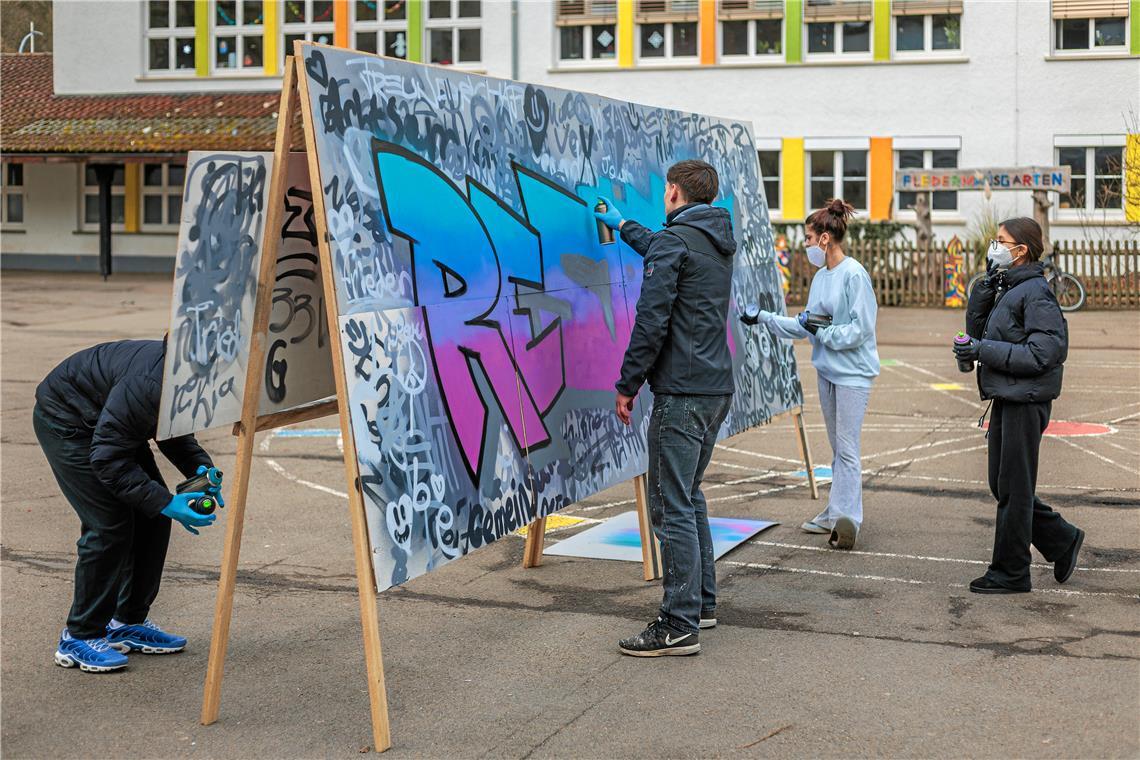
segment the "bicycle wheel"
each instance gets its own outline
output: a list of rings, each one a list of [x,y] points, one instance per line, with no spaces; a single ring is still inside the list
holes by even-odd
[[[1086,300],[1086,293],[1083,285],[1075,276],[1066,273],[1055,276],[1052,283],[1054,293],[1061,310],[1065,312],[1071,312],[1079,310],[1084,304]]]
[[[983,271],[975,274],[968,282],[965,290],[966,300],[968,301],[976,284],[982,280],[985,276],[985,272]]]

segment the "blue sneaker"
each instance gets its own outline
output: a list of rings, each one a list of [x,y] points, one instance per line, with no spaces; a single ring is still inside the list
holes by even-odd
[[[69,668],[78,666],[82,672],[108,672],[124,668],[128,663],[128,658],[112,648],[105,637],[86,639],[74,639],[65,627],[62,633],[54,659],[55,663],[62,667]]]
[[[121,652],[140,651],[145,654],[169,654],[182,651],[187,646],[187,640],[183,637],[168,633],[164,631],[148,619],[143,624],[124,624],[117,628],[108,627],[106,638],[111,647]]]

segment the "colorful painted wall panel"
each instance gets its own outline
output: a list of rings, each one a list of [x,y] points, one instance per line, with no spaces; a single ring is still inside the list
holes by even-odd
[[[530,522],[645,471],[648,390],[641,392],[632,427],[622,426],[613,413],[614,387],[633,322],[642,273],[642,259],[623,243],[600,241],[591,206],[599,193],[611,197],[627,217],[661,227],[665,171],[678,160],[698,157],[715,165],[721,178],[720,204],[731,211],[739,249],[735,261],[733,301],[783,310],[753,138],[748,125],[308,44],[302,46],[308,109],[324,200],[352,420],[378,585],[382,590],[440,565]],[[734,315],[727,325],[738,391],[722,435],[739,432],[803,402],[792,350],[758,331],[745,332]]]

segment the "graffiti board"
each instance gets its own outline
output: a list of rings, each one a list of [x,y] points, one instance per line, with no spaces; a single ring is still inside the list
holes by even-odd
[[[273,154],[260,152],[194,152],[189,153],[176,258],[170,327],[157,436],[160,440],[234,422],[240,418],[253,320]],[[256,370],[264,375],[259,410],[262,414],[291,408],[333,395],[335,391],[307,163],[304,154],[290,155],[281,229],[265,365]]]
[[[302,95],[323,201],[353,436],[378,587],[382,590],[439,566],[535,520],[645,471],[649,392],[643,388],[629,428],[614,416],[614,388],[633,323],[642,274],[641,258],[623,243],[601,241],[591,207],[598,193],[612,198],[626,217],[661,227],[665,170],[679,159],[700,158],[716,167],[722,184],[716,203],[731,211],[738,248],[734,263],[733,304],[753,303],[780,313],[783,303],[753,137],[746,124],[302,43]],[[727,326],[737,392],[721,435],[737,433],[803,403],[791,347],[760,331],[745,332],[734,316]]]

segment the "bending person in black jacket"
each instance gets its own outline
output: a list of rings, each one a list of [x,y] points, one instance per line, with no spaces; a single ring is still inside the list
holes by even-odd
[[[1067,325],[1038,260],[1043,252],[1042,231],[1034,220],[1022,217],[1003,221],[987,255],[990,276],[974,288],[967,307],[966,326],[970,341],[954,348],[958,358],[978,361],[977,378],[982,399],[992,399],[992,413],[988,436],[988,478],[991,492],[998,502],[993,557],[987,573],[968,585],[974,593],[1017,593],[1030,591],[1031,542],[1054,567],[1055,580],[1063,584],[1073,573],[1084,534],[1035,496],[1041,438],[1049,422],[1052,400],[1059,397],[1068,345]]]
[[[166,341],[140,340],[105,343],[78,352],[61,363],[36,387],[33,428],[60,488],[82,522],[72,606],[55,655],[56,664],[94,673],[125,668],[129,650],[163,654],[184,650],[186,639],[163,631],[148,619],[148,611],[158,592],[173,518],[196,534],[196,528],[211,525],[217,516],[198,514],[187,503],[203,493],[170,494],[158,469],[148,441],[155,436],[160,403]],[[159,450],[188,478],[213,466],[210,458],[191,435],[158,442]]]
[[[620,640],[620,652],[636,656],[683,655],[699,653],[698,629],[715,627],[716,578],[706,502],[700,488],[721,425],[729,410],[734,387],[726,327],[735,245],[729,212],[709,205],[717,197],[719,181],[715,169],[705,162],[689,160],[677,163],[667,171],[664,199],[667,215],[665,229],[654,233],[635,221],[623,219],[611,201],[604,199],[609,210],[595,215],[613,229],[620,229],[622,239],[644,258],[644,275],[635,320],[616,390],[616,416],[629,426],[634,399],[647,379],[654,396],[648,435],[648,504],[653,530],[661,544],[664,594],[659,615],[641,634]]]

